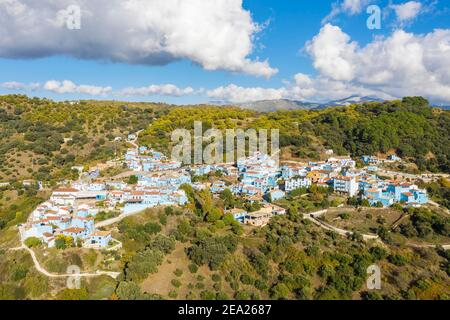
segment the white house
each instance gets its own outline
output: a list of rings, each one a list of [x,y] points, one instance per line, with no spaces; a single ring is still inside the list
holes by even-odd
[[[285,181],[285,183],[284,187],[286,192],[289,192],[296,189],[306,187],[304,188],[310,187],[312,183],[310,178],[306,177],[300,177],[296,178],[293,178]]]
[[[336,157],[332,157],[328,158],[327,162],[329,163],[338,165],[340,167],[347,167],[354,168],[356,165],[356,163],[351,157],[347,156],[334,156]]]
[[[52,196],[56,197],[63,196],[75,196],[78,194],[79,190],[74,188],[60,188],[53,191]]]
[[[110,231],[97,231],[90,236],[87,242],[88,245],[91,246],[103,247],[103,248],[107,247],[112,239]]]
[[[339,176],[334,179],[334,190],[335,192],[344,193],[348,194],[350,197],[354,196],[358,193],[359,185],[355,178],[353,177],[347,177]]]

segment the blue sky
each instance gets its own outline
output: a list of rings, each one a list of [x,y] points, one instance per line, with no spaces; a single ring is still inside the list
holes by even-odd
[[[150,57],[151,62],[137,62],[133,51],[120,48],[121,42],[108,44],[103,33],[83,33],[84,18],[85,1],[80,1],[82,29],[66,31],[61,35],[52,29],[36,31],[34,38],[42,37],[47,46],[25,44],[31,41],[25,34],[32,24],[25,25],[13,19],[28,10],[39,16],[41,8],[31,5],[28,0],[14,0],[25,9],[15,11],[10,8],[8,19],[16,26],[13,31],[0,22],[0,39],[3,32],[14,35],[14,42],[0,41],[0,94],[19,93],[59,100],[86,99],[109,99],[139,101],[159,101],[181,104],[221,101],[239,102],[253,100],[282,98],[318,101],[344,97],[351,94],[374,95],[390,98],[413,94],[424,95],[436,103],[450,104],[450,67],[446,66],[450,53],[445,46],[450,45],[450,0],[409,1],[355,0],[330,1],[324,0],[284,0],[280,1],[258,0],[234,0],[226,21],[210,27],[220,33],[242,22],[246,33],[236,29],[236,36],[251,42],[252,49],[238,49],[240,42],[234,44],[210,43],[211,33],[198,40],[195,35],[187,34],[186,38],[193,36],[195,49],[175,46],[163,50],[163,55],[179,55],[164,65],[159,65]],[[369,30],[366,25],[367,18],[366,7],[375,3],[382,11],[381,30]],[[410,82],[410,71],[398,67],[395,62],[402,47],[410,47],[415,56],[410,57],[415,82]],[[183,36],[183,30],[157,26],[158,32],[179,33]],[[267,65],[256,70],[245,65],[267,60]],[[379,53],[397,45],[401,48],[381,58]],[[260,25],[255,32],[244,16],[245,11],[251,13],[250,23]],[[202,19],[202,14],[186,13],[182,18]],[[213,58],[203,55],[202,48],[218,47],[210,52]],[[145,31],[136,35],[136,40],[141,42],[146,39]],[[177,12],[178,8],[165,6],[163,12]],[[440,52],[424,52],[429,46],[436,46]],[[369,79],[365,69],[378,79],[375,84]],[[127,94],[122,94],[125,88],[142,88]],[[324,20],[335,7],[337,12],[331,19]],[[448,31],[438,35],[432,34],[436,28]],[[108,26],[107,20],[99,22],[98,29]],[[232,58],[223,53],[228,50],[237,52]],[[376,41],[380,42],[378,48],[366,48]],[[111,59],[106,52],[121,51]],[[429,87],[423,89],[418,80],[429,83]],[[160,23],[159,19],[150,17],[152,25]],[[217,0],[218,9],[223,9],[223,0]],[[154,9],[159,10],[160,2],[155,0]],[[423,62],[414,58],[423,53]],[[391,74],[376,74],[387,69]],[[194,6],[202,6],[196,0],[192,0]],[[147,6],[139,9],[143,11],[153,9]],[[61,42],[72,42],[66,48]],[[216,62],[215,56],[225,55]],[[85,9],[95,13],[95,7]],[[165,90],[161,87],[168,84],[172,85]],[[134,56],[122,59],[127,53]],[[70,81],[65,87],[62,80]],[[144,90],[151,85],[155,86],[150,90]],[[203,10],[215,10],[214,6]],[[43,0],[42,11],[47,1]],[[133,22],[127,22],[126,29]],[[224,41],[234,40],[224,37]],[[116,23],[120,28],[120,19]]]

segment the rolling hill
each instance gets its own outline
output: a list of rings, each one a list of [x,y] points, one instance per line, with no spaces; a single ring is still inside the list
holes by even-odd
[[[360,104],[368,102],[382,102],[385,100],[374,97],[366,96],[362,97],[355,95],[339,100],[334,100],[327,102],[323,103],[303,101],[290,100],[286,99],[274,100],[265,100],[242,103],[235,104],[244,109],[248,109],[257,111],[262,112],[272,112],[280,110],[301,110],[324,109],[329,107],[346,106],[354,104]]]

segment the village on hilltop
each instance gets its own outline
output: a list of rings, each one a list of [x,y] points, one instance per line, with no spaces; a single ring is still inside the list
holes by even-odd
[[[186,184],[197,190],[208,188],[216,196],[227,189],[251,203],[258,202],[261,208],[253,213],[240,208],[230,208],[226,211],[231,213],[236,221],[248,225],[261,227],[267,224],[272,216],[286,214],[286,209],[274,203],[298,188],[308,188],[313,185],[332,189],[335,193],[364,201],[370,206],[387,207],[397,203],[407,206],[419,206],[428,203],[427,191],[404,179],[390,180],[380,178],[377,174],[379,163],[402,161],[394,154],[383,160],[370,156],[364,156],[360,159],[367,165],[363,168],[357,169],[355,160],[348,156],[333,156],[332,151],[328,151],[329,156],[327,161],[302,163],[290,161],[280,165],[267,154],[255,153],[234,163],[184,166],[179,162],[170,160],[162,153],[134,143],[135,147],[128,149],[120,165],[126,166],[131,174],[118,179],[100,180],[98,171],[83,172],[82,176],[89,177],[88,181],[81,179],[54,190],[49,200],[39,205],[31,214],[26,224],[20,227],[22,240],[35,236],[51,248],[59,241],[71,241],[83,247],[102,249],[110,247],[114,241],[109,231],[102,231],[96,227],[95,218],[101,211],[119,210],[119,215],[126,216],[141,212],[148,208],[160,206],[182,206],[188,203],[188,198],[182,186]],[[219,173],[214,181],[203,182],[197,178],[213,173]],[[131,184],[125,179],[134,176],[137,180]],[[129,141],[136,141],[136,136],[130,135]]]

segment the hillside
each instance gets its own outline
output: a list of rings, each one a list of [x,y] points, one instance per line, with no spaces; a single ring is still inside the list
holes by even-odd
[[[382,102],[385,100],[374,97],[366,96],[362,97],[354,95],[349,97],[338,100],[334,100],[320,103],[316,102],[291,100],[287,99],[253,101],[235,104],[244,109],[254,110],[261,112],[272,112],[282,110],[302,110],[321,109],[325,109],[330,107],[347,106],[354,104],[360,104],[370,102]]]
[[[1,145],[4,162],[0,172],[12,184],[0,190],[0,299],[256,299],[449,299],[449,251],[411,245],[415,243],[448,243],[448,215],[435,208],[372,208],[354,207],[327,188],[312,187],[292,194],[275,203],[287,209],[287,215],[274,217],[266,227],[256,228],[238,223],[224,209],[235,207],[255,212],[261,205],[250,203],[226,190],[216,197],[207,189],[198,191],[187,185],[182,186],[190,199],[185,207],[155,207],[106,227],[123,245],[117,252],[87,250],[82,248],[48,249],[41,245],[33,248],[43,267],[53,273],[62,273],[72,264],[80,266],[84,272],[94,272],[99,269],[120,272],[116,280],[105,276],[83,279],[80,290],[68,290],[63,280],[45,277],[36,270],[29,254],[23,250],[10,250],[19,246],[18,224],[25,222],[32,209],[49,197],[49,191],[23,186],[19,180],[29,177],[55,183],[60,180],[75,177],[70,166],[88,164],[110,159],[127,147],[125,140],[115,144],[114,139],[142,129],[139,142],[166,151],[170,150],[170,133],[177,128],[192,129],[194,121],[202,121],[204,130],[213,127],[223,130],[233,128],[279,128],[283,155],[296,158],[320,158],[325,148],[332,148],[339,154],[351,153],[355,155],[395,150],[403,157],[415,162],[421,170],[448,171],[449,147],[449,112],[430,108],[423,98],[405,98],[401,101],[362,104],[323,110],[301,110],[264,113],[232,107],[197,106],[177,107],[165,105],[86,101],[75,103],[30,99],[23,96],[0,97]],[[340,202],[345,206],[325,217],[329,223],[342,224],[355,232],[350,236],[344,236],[322,228],[311,221],[308,213],[334,207]],[[375,263],[382,268],[382,291],[366,291],[367,266]],[[448,193],[448,182],[442,179],[442,185],[431,184],[425,187],[435,190],[433,194],[445,200]],[[364,241],[361,235],[366,232],[377,234],[381,239]],[[393,225],[401,215],[405,218],[396,230]]]
[[[324,150],[333,149],[335,153],[356,156],[394,151],[403,158],[410,159],[420,171],[450,172],[450,112],[430,107],[427,101],[421,98],[405,98],[401,101],[375,102],[318,110],[283,110],[265,113],[233,107],[203,106],[176,107],[163,104],[113,102],[105,101],[55,102],[44,99],[32,99],[18,95],[0,96],[0,181],[22,180],[31,178],[46,181],[55,181],[70,176],[72,166],[89,164],[112,158],[126,147],[125,138],[130,133],[145,129],[141,136],[143,142],[166,151],[170,150],[170,135],[173,130],[179,128],[193,129],[193,121],[202,121],[204,130],[211,127],[220,129],[239,128],[280,128],[280,143],[284,150],[283,155],[289,158],[308,159],[319,159]],[[114,141],[119,136],[123,141]]]
[[[65,281],[44,277],[36,271],[28,253],[22,250],[6,250],[6,244],[10,248],[17,246],[17,230],[11,227],[0,231],[0,299],[51,299],[74,300],[96,299],[127,300],[154,299],[215,299],[222,300],[297,299],[301,300],[368,299],[449,299],[449,253],[441,249],[423,248],[406,245],[410,232],[420,234],[426,232],[427,240],[445,232],[448,244],[448,218],[424,208],[408,210],[412,223],[402,227],[400,232],[389,232],[392,226],[391,215],[399,216],[405,213],[402,209],[371,209],[343,208],[349,222],[366,217],[383,241],[362,241],[360,232],[348,237],[322,229],[307,219],[307,212],[325,208],[333,196],[327,190],[311,189],[306,197],[294,196],[283,202],[289,201],[287,215],[274,217],[265,228],[256,228],[236,223],[231,215],[223,213],[224,208],[230,205],[249,208],[240,197],[227,196],[213,197],[209,190],[195,191],[186,186],[190,196],[189,204],[183,208],[154,208],[132,217],[128,217],[110,228],[123,245],[119,252],[88,250],[74,247],[66,249],[46,249],[43,245],[33,248],[45,268],[56,273],[64,272],[70,264],[80,265],[85,273],[99,268],[121,272],[118,280],[105,277],[83,278],[80,289],[68,290]],[[373,263],[382,269],[382,290],[366,290],[367,267]]]
[[[115,102],[89,101],[82,101],[74,103],[64,102],[55,102],[44,99],[33,99],[18,95],[0,96],[0,181],[9,180],[36,179],[46,181],[65,178],[71,175],[71,167],[77,165],[85,165],[101,160],[111,159],[126,146],[125,141],[128,133],[135,132],[147,126],[167,106],[156,104],[135,104]],[[122,137],[122,142],[115,142],[115,137]]]
[[[203,128],[215,127],[219,129],[236,128],[268,128],[280,129],[280,145],[286,150],[282,153],[288,157],[307,159],[319,159],[322,151],[332,148],[336,154],[357,156],[395,151],[402,158],[410,159],[422,171],[428,170],[432,172],[450,172],[450,112],[432,108],[424,98],[416,97],[395,101],[373,102],[321,110],[286,110],[267,113],[261,113],[229,107],[173,108],[168,113],[154,121],[141,135],[141,140],[165,151],[170,150],[170,133],[176,128],[192,129],[194,121],[203,121]]]

